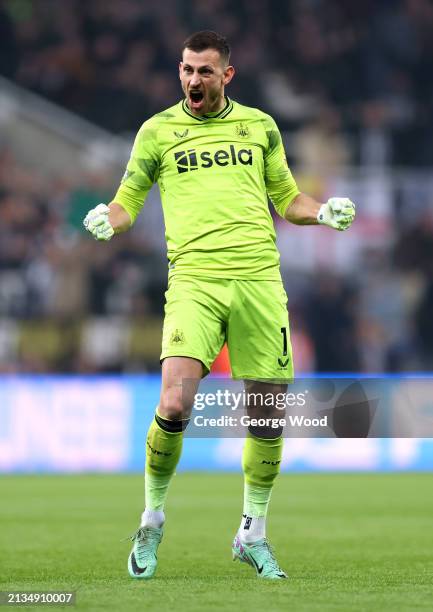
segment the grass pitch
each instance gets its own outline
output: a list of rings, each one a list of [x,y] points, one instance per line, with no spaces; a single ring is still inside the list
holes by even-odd
[[[231,562],[231,542],[240,520],[242,489],[242,476],[233,474],[178,474],[172,483],[167,508],[167,523],[159,554],[159,568],[152,581],[135,581],[128,577],[126,565],[131,543],[120,541],[136,529],[143,499],[143,478],[135,475],[35,476],[4,476],[0,478],[0,590],[76,590],[78,610],[165,611],[203,610],[269,611],[405,611],[433,609],[433,474],[282,475],[272,498],[268,533],[280,563],[289,575],[289,580],[273,583],[257,579],[249,565]]]

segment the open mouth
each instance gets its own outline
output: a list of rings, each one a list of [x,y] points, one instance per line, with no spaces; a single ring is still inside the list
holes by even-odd
[[[204,97],[202,92],[200,91],[190,91],[189,95],[190,101],[190,106],[195,110],[200,108],[203,104]]]

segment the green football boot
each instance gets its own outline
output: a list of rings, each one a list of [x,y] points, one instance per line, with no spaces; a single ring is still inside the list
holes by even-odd
[[[241,541],[237,533],[232,546],[233,560],[239,559],[241,562],[245,562],[254,567],[259,578],[275,580],[280,579],[287,579],[286,573],[280,568],[270,545],[266,539],[262,539],[248,544]]]
[[[131,577],[141,579],[151,579],[155,573],[157,565],[157,550],[162,538],[163,528],[141,527],[130,538],[134,543],[133,547],[128,559],[128,570]]]

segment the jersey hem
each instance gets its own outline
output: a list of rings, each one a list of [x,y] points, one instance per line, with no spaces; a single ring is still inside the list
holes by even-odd
[[[282,377],[269,376],[269,377],[260,376],[248,374],[242,375],[237,373],[236,375],[232,373],[232,380],[248,380],[256,382],[261,382],[275,384],[292,384],[294,381],[294,376]]]

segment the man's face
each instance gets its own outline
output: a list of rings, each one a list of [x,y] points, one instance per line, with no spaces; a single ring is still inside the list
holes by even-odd
[[[188,105],[192,113],[199,116],[210,112],[215,112],[224,106],[224,86],[229,83],[234,74],[234,68],[231,66],[225,66],[221,57],[218,51],[214,49],[207,49],[200,52],[196,52],[186,48],[183,52],[183,58],[179,65],[179,75],[184,93],[186,97]]]

